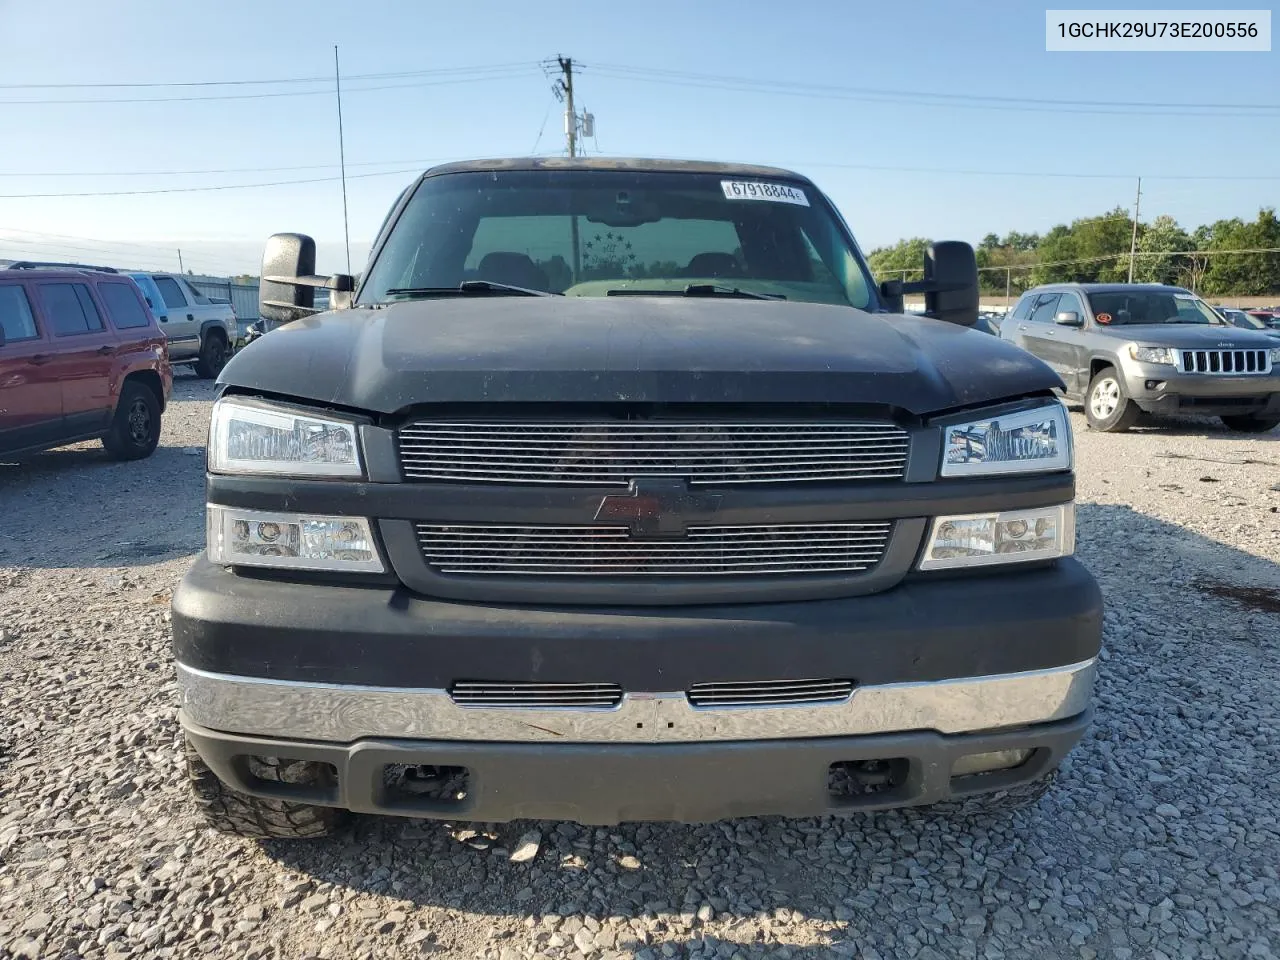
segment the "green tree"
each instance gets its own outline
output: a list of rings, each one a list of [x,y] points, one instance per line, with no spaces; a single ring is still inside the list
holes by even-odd
[[[1185,271],[1185,256],[1177,257],[1156,255],[1192,250],[1192,240],[1172,216],[1160,215],[1140,232],[1137,248],[1139,253],[1148,255],[1135,258],[1134,281],[1168,284],[1179,284]]]
[[[922,278],[925,251],[932,241],[918,237],[901,241],[892,247],[879,248],[870,252],[867,257],[869,267],[877,281],[904,279],[904,271],[906,280],[917,280]]]
[[[1211,254],[1204,277],[1203,292],[1215,296],[1230,295],[1262,296],[1280,292],[1280,253],[1271,252],[1249,253],[1217,252],[1240,250],[1274,250],[1280,247],[1280,223],[1273,208],[1262,208],[1253,223],[1246,223],[1237,218],[1219,221],[1212,225],[1208,245]]]

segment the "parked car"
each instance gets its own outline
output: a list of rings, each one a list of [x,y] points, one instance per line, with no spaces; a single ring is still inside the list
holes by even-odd
[[[1268,309],[1252,310],[1248,311],[1249,315],[1261,321],[1268,327],[1272,329],[1280,329],[1280,311]]]
[[[1142,413],[1161,415],[1184,413],[1218,416],[1229,429],[1252,433],[1265,432],[1280,424],[1280,346],[1265,333],[1233,327],[1197,296],[1182,288],[1153,284],[1053,284],[1035,288],[1025,293],[1002,328],[1002,336],[1050,364],[1062,379],[1067,398],[1082,401],[1090,427],[1104,431],[1124,431],[1134,425]]]
[[[135,283],[128,276],[85,270],[24,268],[0,271],[0,456],[13,457],[88,439],[101,439],[108,453],[117,460],[147,457],[156,449],[172,381],[165,340]]]
[[[250,835],[304,838],[336,830],[347,811],[482,821],[547,818],[593,823],[845,814],[983,795],[996,806],[1034,803],[1088,725],[1103,606],[1094,578],[1075,560],[1071,423],[1044,362],[977,330],[978,272],[969,244],[933,243],[922,282],[875,284],[842,217],[811,180],[771,167],[591,157],[457,163],[427,171],[394,204],[357,292],[351,275],[328,278],[333,310],[314,314],[315,242],[297,233],[273,236],[263,260],[260,311],[281,325],[231,359],[212,413],[207,480],[208,546],[174,593],[172,621],[190,785],[213,826]],[[929,316],[903,315],[904,294],[924,293]]]
[[[190,365],[199,378],[215,379],[232,354],[239,335],[235,313],[229,301],[212,299],[200,293],[181,274],[139,273],[128,274],[138,283],[157,318],[168,342],[170,362],[175,365]]]
[[[1242,309],[1225,307],[1217,307],[1217,312],[1228,322],[1234,326],[1244,329],[1260,331],[1280,340],[1280,329],[1269,325],[1262,317],[1250,313]]]

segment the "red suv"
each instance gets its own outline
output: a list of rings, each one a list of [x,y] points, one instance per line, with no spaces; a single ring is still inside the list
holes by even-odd
[[[149,457],[160,439],[161,417],[173,386],[165,339],[135,283],[127,276],[89,270],[53,269],[0,269],[0,456],[9,457],[100,437],[110,457],[123,460]]]

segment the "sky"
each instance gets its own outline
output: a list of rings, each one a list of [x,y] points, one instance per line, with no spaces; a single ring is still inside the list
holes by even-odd
[[[927,0],[762,3],[757,0],[651,0],[641,4],[400,0],[194,3],[67,0],[56,5],[0,0],[0,145],[0,258],[64,259],[171,270],[182,264],[200,274],[258,273],[263,240],[274,231],[301,231],[318,239],[320,272],[345,271],[344,227],[333,75],[335,43],[340,50],[351,268],[358,272],[387,209],[419,171],[441,160],[563,152],[564,118],[541,62],[560,55],[574,58],[577,105],[595,115],[596,133],[584,152],[779,164],[810,176],[838,205],[865,251],[910,236],[978,241],[989,232],[1032,231],[1135,203],[1136,177],[1142,175],[1141,219],[1169,213],[1187,227],[1280,204],[1280,53],[1046,53],[1044,7],[1030,2]],[[47,102],[156,99],[163,102]]]

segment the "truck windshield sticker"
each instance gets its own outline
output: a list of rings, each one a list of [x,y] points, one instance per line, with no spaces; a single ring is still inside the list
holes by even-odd
[[[1112,316],[1108,313],[1098,313],[1095,318],[1098,323],[1103,324],[1108,324],[1112,322]]]
[[[721,182],[725,198],[733,200],[753,200],[789,203],[809,207],[809,201],[803,190],[789,185],[756,181],[726,181]]]

